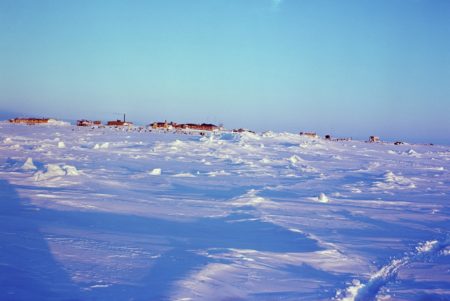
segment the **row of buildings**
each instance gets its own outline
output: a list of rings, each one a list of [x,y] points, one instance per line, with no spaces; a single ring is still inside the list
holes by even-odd
[[[175,130],[180,129],[189,130],[212,131],[218,130],[222,128],[213,124],[203,123],[199,124],[191,123],[185,123],[179,124],[172,122],[168,123],[166,120],[165,122],[154,122],[149,125],[152,129],[156,129]],[[10,123],[23,124],[33,125],[34,124],[44,124],[48,123],[52,119],[46,118],[15,118],[9,120]],[[76,125],[79,126],[89,127],[96,126],[103,126],[102,122],[98,120],[94,120],[80,119],[82,120],[77,120]],[[134,122],[126,121],[125,114],[123,120],[117,119],[118,120],[109,121],[104,125],[108,126],[120,127],[125,126],[132,126]]]
[[[332,139],[331,135],[328,134],[324,136],[325,141],[326,140],[341,141],[350,141],[353,139],[351,138],[336,138]],[[299,134],[302,136],[304,136],[312,138],[319,138],[319,136],[317,133],[313,132],[300,132]],[[370,136],[368,141],[366,142],[374,143],[379,142],[381,141],[379,137],[377,136]],[[393,144],[400,145],[398,144],[403,144],[403,142],[398,141]]]
[[[205,123],[198,124],[190,123],[183,123],[179,124],[174,122],[169,122],[165,121],[163,122],[154,122],[149,125],[152,129],[159,130],[188,130],[211,131],[223,130],[223,128],[213,124]],[[45,118],[15,118],[8,121],[12,123],[33,125],[36,124],[46,124],[53,119]],[[133,122],[125,121],[125,113],[122,121],[120,119],[106,122],[106,126],[122,127],[123,126],[132,126]],[[94,121],[83,119],[77,121],[77,126],[102,126],[102,122],[97,120]],[[314,138],[320,138],[315,132],[300,132],[299,135]],[[331,139],[331,135],[326,135],[323,137],[327,140],[332,140],[339,141],[343,140],[347,141],[352,139],[350,138]],[[377,136],[370,136],[368,142],[380,142],[380,138]],[[232,130],[239,133],[246,132],[255,132],[245,129]],[[395,142],[395,144],[403,144],[403,142]]]
[[[164,121],[166,122],[154,122],[150,125],[152,129],[174,130],[182,129],[183,130],[191,130],[210,131],[221,130],[222,128],[213,124],[203,123],[199,124],[189,123],[185,123],[179,124],[174,122],[170,122]]]
[[[22,124],[34,125],[32,124],[44,124],[49,123],[50,119],[48,118],[15,118],[13,119],[9,119],[10,124],[11,123]]]

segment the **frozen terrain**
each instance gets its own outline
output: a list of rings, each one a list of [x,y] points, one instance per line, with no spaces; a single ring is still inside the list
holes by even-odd
[[[450,300],[450,148],[446,146],[373,144],[355,141],[333,142],[286,133],[242,134],[218,133],[206,136],[105,128],[93,129],[62,125],[14,125],[2,122],[0,126],[0,300],[354,300]]]

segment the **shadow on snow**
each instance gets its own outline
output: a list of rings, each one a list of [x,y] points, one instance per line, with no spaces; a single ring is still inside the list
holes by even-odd
[[[282,252],[306,252],[320,250],[316,242],[299,233],[294,233],[276,225],[256,220],[245,214],[236,214],[223,218],[203,218],[187,222],[109,213],[70,211],[58,211],[47,209],[36,210],[31,205],[23,206],[30,202],[20,198],[13,186],[4,180],[0,180],[0,235],[2,242],[0,253],[0,276],[2,289],[0,293],[0,300],[23,300],[40,299],[53,300],[106,299],[119,300],[132,298],[136,300],[162,300],[168,298],[174,283],[214,260],[197,254],[199,250],[217,249],[250,249],[259,251]],[[74,228],[87,231],[108,232],[123,235],[128,238],[134,235],[144,235],[149,238],[148,244],[163,244],[168,250],[160,256],[152,266],[146,276],[137,280],[137,285],[114,285],[100,290],[84,291],[70,280],[69,276],[60,263],[56,261],[40,229],[41,227]],[[119,269],[111,273],[120,273]]]

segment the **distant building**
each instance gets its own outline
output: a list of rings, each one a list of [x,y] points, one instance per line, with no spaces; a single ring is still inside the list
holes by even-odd
[[[153,122],[150,126],[154,129],[170,129],[177,128],[177,124],[173,122],[167,123],[169,122],[166,121],[162,122]]]
[[[325,135],[325,139],[327,140],[331,140],[331,135]]]
[[[109,126],[130,126],[134,124],[131,122],[119,120],[114,120],[116,121],[108,121],[107,124]]]
[[[97,126],[101,125],[101,121],[93,121],[82,119],[84,120],[78,120],[77,122],[77,126]]]
[[[317,138],[319,136],[314,132],[301,132],[299,133],[301,136],[305,136],[313,138]]]
[[[133,125],[133,123],[128,121],[126,121],[126,116],[124,113],[123,117],[123,121],[118,119],[114,121],[108,121],[107,124],[109,126],[129,126]]]
[[[221,129],[217,126],[213,124],[209,124],[203,123],[201,124],[187,123],[185,124],[177,124],[176,123],[175,128],[180,129],[201,130],[199,131],[213,131]]]
[[[153,123],[149,125],[154,129],[164,129],[168,130],[172,129],[183,130],[192,130],[207,131],[211,131],[220,130],[221,128],[213,124],[201,123],[203,124],[186,123],[180,124],[173,122],[169,122],[165,121],[163,122],[153,122]]]
[[[11,123],[19,123],[32,125],[33,124],[43,124],[48,123],[50,119],[46,118],[15,118],[8,121]]]
[[[238,128],[240,129],[233,129],[232,132],[237,133],[241,133],[246,132],[255,134],[255,132],[251,130],[242,128]]]
[[[348,138],[337,138],[333,140],[335,141],[350,141],[353,139],[350,137]]]
[[[381,139],[377,136],[370,136],[369,138],[369,142],[373,142],[371,143],[375,142],[379,142],[380,140]]]

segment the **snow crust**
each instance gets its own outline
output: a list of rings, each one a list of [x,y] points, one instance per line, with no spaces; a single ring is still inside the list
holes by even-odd
[[[217,132],[201,136],[197,133],[160,133],[134,128],[81,128],[64,124],[29,126],[0,123],[0,300],[366,300],[450,300],[450,205],[450,150],[448,146],[379,143],[373,144],[356,141],[329,141],[286,133],[267,132],[262,134]]]

